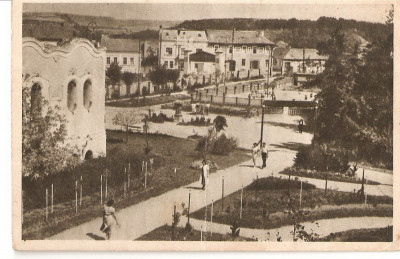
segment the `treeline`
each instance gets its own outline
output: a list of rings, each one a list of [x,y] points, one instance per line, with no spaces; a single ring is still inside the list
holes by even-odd
[[[316,47],[317,42],[327,40],[333,31],[340,27],[344,31],[351,31],[356,33],[371,43],[384,39],[393,32],[393,27],[380,23],[375,23],[338,18],[340,19],[329,17],[320,17],[317,21],[292,19],[258,19],[244,18],[222,19],[207,19],[186,21],[174,27],[174,29],[183,28],[190,30],[221,29],[230,30],[234,28],[237,30],[265,30],[267,37],[276,42],[281,40],[287,42],[293,47],[300,47],[304,44],[308,47]]]

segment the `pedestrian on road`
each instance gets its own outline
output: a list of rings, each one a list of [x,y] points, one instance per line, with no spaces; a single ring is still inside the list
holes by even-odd
[[[203,166],[202,165],[201,178],[202,190],[205,190],[206,185],[208,185],[209,181],[209,167],[205,158],[202,162]]]
[[[104,206],[103,215],[103,223],[100,229],[100,230],[106,234],[106,239],[109,240],[111,239],[111,234],[115,226],[119,226],[119,224],[115,215],[115,208],[113,207],[114,203],[114,200],[110,199]]]
[[[267,143],[263,142],[261,148],[261,154],[263,163],[262,168],[263,170],[266,166],[266,162],[268,155],[268,149],[266,148],[266,144]]]
[[[256,165],[256,160],[259,155],[260,152],[258,148],[258,144],[257,143],[253,143],[252,151],[253,167],[257,166]]]
[[[302,133],[303,129],[304,122],[302,118],[300,121],[299,119],[299,123],[298,127],[299,133]]]

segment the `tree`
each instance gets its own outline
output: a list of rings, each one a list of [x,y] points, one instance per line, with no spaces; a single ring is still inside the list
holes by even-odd
[[[135,79],[136,79],[137,75],[131,72],[127,71],[123,72],[121,77],[124,82],[126,86],[126,92],[127,96],[130,96],[130,88]]]
[[[117,93],[119,98],[120,94],[120,89],[119,85],[121,78],[121,73],[122,67],[119,66],[117,61],[110,64],[111,65],[107,68],[106,73],[107,81],[111,84],[113,89],[113,94],[115,91],[115,86],[118,86],[118,91]]]
[[[128,142],[129,125],[130,126],[140,123],[142,121],[143,117],[136,114],[125,111],[121,112],[118,112],[113,118],[113,124],[116,125],[120,126],[124,128],[125,128],[126,136],[126,142]]]
[[[213,123],[217,133],[224,129],[226,127],[228,127],[226,119],[224,116],[219,115],[214,119]]]
[[[164,90],[166,85],[170,81],[171,82],[175,84],[178,79],[180,75],[180,74],[179,70],[173,70],[160,67],[156,68],[158,69],[149,72],[149,78],[152,83],[158,87],[160,87],[161,86]]]
[[[48,101],[44,99],[41,93],[41,87],[36,84],[32,87],[23,86],[22,91],[22,173],[24,177],[28,177],[32,179],[43,178],[48,175],[57,173],[73,162],[73,157],[74,149],[65,143],[67,136],[66,121],[61,112],[61,108],[57,105],[50,105]]]

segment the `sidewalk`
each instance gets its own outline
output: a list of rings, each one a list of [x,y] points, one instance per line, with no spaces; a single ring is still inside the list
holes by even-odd
[[[270,154],[268,161],[268,167],[263,170],[257,168],[253,168],[251,161],[222,170],[210,175],[210,183],[206,191],[199,190],[200,186],[199,182],[195,182],[189,185],[170,191],[158,196],[119,211],[116,215],[122,227],[116,230],[112,239],[121,240],[133,240],[163,225],[172,223],[172,218],[174,205],[176,205],[178,213],[181,209],[181,203],[188,205],[188,196],[191,192],[191,204],[190,211],[195,211],[209,204],[213,201],[221,199],[222,191],[222,179],[224,179],[224,196],[229,195],[252,183],[257,176],[260,178],[273,175],[278,176],[279,172],[293,164],[293,158],[297,152],[285,149],[274,149]],[[62,232],[50,238],[54,240],[75,240],[92,239],[92,237],[105,237],[99,230],[102,220],[99,214],[99,218]],[[371,186],[369,185],[365,187],[368,194],[392,196],[392,186]],[[342,191],[353,191],[353,189],[359,188],[359,184],[332,182],[328,182],[328,188],[332,188]],[[325,189],[325,181],[316,179],[302,179],[318,186],[317,188]]]
[[[389,217],[350,217],[346,218],[318,220],[317,219],[318,225],[314,222],[306,222],[302,223],[308,233],[314,232],[319,235],[320,238],[336,232],[341,232],[354,229],[363,229],[382,228],[393,225],[393,218]],[[258,229],[240,228],[240,235],[241,237],[258,239],[258,241],[271,241],[276,242],[277,236],[281,237],[283,242],[289,242],[293,241],[293,234],[290,232],[294,230],[292,225],[273,229]],[[228,225],[207,222],[207,226],[203,220],[190,219],[190,222],[193,228],[198,231],[206,229],[208,231],[212,231],[212,233],[226,234],[231,233],[230,226]],[[179,224],[183,227],[186,224]]]

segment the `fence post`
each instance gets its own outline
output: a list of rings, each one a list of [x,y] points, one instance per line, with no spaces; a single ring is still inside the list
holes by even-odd
[[[205,84],[205,75],[203,75],[203,87]]]
[[[202,100],[202,92],[200,90],[199,95],[199,102],[203,101]]]
[[[188,207],[188,215],[187,213],[188,219],[187,224],[190,224],[190,212],[191,198],[191,193],[189,192]]]
[[[80,178],[80,206],[82,206],[82,175]]]
[[[46,210],[45,214],[46,218],[46,221],[48,221],[48,188],[46,188]]]
[[[213,95],[209,96],[211,97],[210,100],[211,105],[213,102]]]
[[[75,212],[77,215],[78,211],[78,182],[76,179],[75,184]]]
[[[210,235],[212,238],[212,229],[213,215],[213,199],[211,204],[211,208],[210,223],[211,221],[210,228]]]
[[[131,175],[130,163],[128,163],[128,188],[130,188],[130,173]]]
[[[243,184],[242,186],[241,192],[240,207],[240,213],[239,217],[241,220],[242,216],[242,211],[243,197]]]
[[[101,175],[101,188],[100,192],[101,200],[101,205],[103,205],[103,175]]]
[[[225,99],[226,93],[224,91],[223,96],[223,102],[222,102],[224,106],[225,104]]]
[[[51,212],[53,215],[54,211],[54,186],[52,182],[51,187]]]
[[[248,99],[248,106],[250,106],[251,102],[251,96],[249,94]]]
[[[108,196],[108,170],[106,170],[105,181],[105,197],[107,200]]]
[[[242,88],[242,93],[246,92],[245,91],[245,85],[243,83]]]
[[[236,97],[236,106],[238,106],[238,97]]]
[[[223,212],[224,204],[224,177],[222,177],[222,191],[221,206],[221,212]]]

